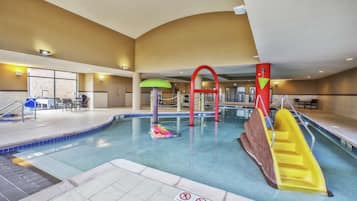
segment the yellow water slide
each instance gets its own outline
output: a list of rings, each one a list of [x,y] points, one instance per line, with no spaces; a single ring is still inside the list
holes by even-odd
[[[274,162],[274,170],[276,178],[276,182],[278,189],[309,192],[319,192],[324,194],[328,193],[324,177],[320,167],[308,145],[300,128],[292,114],[286,109],[281,109],[276,114],[274,124],[275,139],[272,146],[271,151]],[[270,145],[272,142],[272,130],[267,129],[264,125],[266,136]]]

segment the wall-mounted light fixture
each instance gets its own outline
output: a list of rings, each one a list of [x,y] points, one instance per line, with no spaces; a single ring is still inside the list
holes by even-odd
[[[103,82],[105,77],[104,75],[100,74],[99,77],[98,77],[101,82]]]
[[[39,53],[41,56],[51,56],[52,54],[49,50],[45,50],[41,49],[40,48]]]
[[[21,77],[23,74],[23,72],[19,70],[15,70],[17,71],[15,73],[16,77]]]
[[[129,68],[129,66],[123,65],[121,65],[120,68],[124,70],[128,70]]]
[[[242,15],[246,14],[247,11],[245,5],[239,5],[241,6],[237,6],[233,8],[234,13],[237,15]]]

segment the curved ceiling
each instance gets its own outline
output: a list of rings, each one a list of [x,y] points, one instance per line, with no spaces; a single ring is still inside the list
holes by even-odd
[[[193,15],[204,13],[224,11],[233,11],[233,7],[243,4],[243,0],[100,0],[45,0],[48,2],[76,14],[128,36],[136,38],[156,27],[171,21],[181,18]]]

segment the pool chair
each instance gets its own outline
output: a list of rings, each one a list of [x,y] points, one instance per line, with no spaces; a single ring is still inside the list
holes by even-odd
[[[63,103],[63,110],[72,109],[73,104],[71,99],[62,99]]]
[[[298,108],[301,107],[305,106],[301,103],[301,102],[299,98],[295,98],[293,99],[294,101],[294,106]]]
[[[80,104],[81,108],[88,108],[88,102],[89,100],[87,96],[85,95],[81,95],[81,106]]]
[[[311,101],[307,106],[307,108],[312,109],[318,109],[319,104],[319,100],[317,99],[312,99]]]
[[[55,109],[64,109],[64,107],[63,100],[59,98],[56,98],[55,101]]]

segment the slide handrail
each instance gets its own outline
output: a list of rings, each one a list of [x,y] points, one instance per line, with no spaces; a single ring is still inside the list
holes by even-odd
[[[314,135],[308,127],[306,123],[302,118],[300,114],[301,113],[298,113],[294,106],[291,103],[288,98],[288,95],[284,95],[281,99],[281,104],[280,108],[283,109],[284,107],[284,100],[287,103],[296,115],[304,127],[308,132],[311,137],[312,140],[311,143],[310,147],[311,151],[312,151],[316,140]]]
[[[266,107],[262,98],[261,95],[257,95],[256,99],[255,108],[258,108],[258,105],[260,101],[262,106],[263,112],[264,114],[268,115],[269,113],[267,111]],[[270,124],[270,126],[272,133],[272,138],[271,142],[270,147],[273,148],[275,141],[275,134],[274,125],[273,125],[271,120],[269,116],[267,119],[269,124]],[[264,120],[265,122],[265,119]]]

